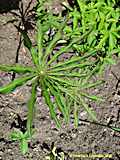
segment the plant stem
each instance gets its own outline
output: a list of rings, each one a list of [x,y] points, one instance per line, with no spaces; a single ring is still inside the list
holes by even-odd
[[[115,131],[120,132],[120,128],[112,126],[105,124],[99,123],[94,121],[92,122],[93,121],[84,120],[79,118],[79,121],[83,121],[84,122],[93,124],[101,126],[106,127]]]

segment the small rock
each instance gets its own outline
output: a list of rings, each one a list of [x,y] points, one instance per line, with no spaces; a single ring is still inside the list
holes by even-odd
[[[77,136],[77,135],[73,133],[72,135],[71,133],[71,136],[74,140]]]
[[[0,156],[2,156],[3,154],[2,150],[1,152],[0,150]],[[1,158],[2,157],[0,157],[0,158]]]

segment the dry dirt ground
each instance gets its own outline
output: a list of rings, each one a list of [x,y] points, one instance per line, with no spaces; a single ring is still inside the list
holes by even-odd
[[[12,93],[8,95],[0,95],[0,160],[44,160],[46,155],[50,152],[47,148],[47,144],[49,148],[53,142],[59,151],[62,150],[67,153],[69,152],[77,154],[87,153],[96,154],[112,154],[112,158],[93,158],[97,160],[105,160],[109,159],[114,160],[120,160],[120,133],[115,132],[110,129],[100,126],[93,124],[89,124],[82,122],[80,122],[78,129],[74,129],[73,122],[68,126],[64,125],[60,130],[57,130],[50,118],[48,109],[40,95],[38,90],[38,97],[36,107],[36,113],[35,124],[36,132],[34,136],[32,141],[29,145],[29,153],[23,156],[20,151],[17,142],[13,142],[8,138],[11,131],[11,128],[14,123],[12,122],[18,123],[16,114],[19,114],[22,119],[26,119],[25,118],[27,111],[27,101],[29,97],[31,87],[30,89],[29,83],[28,85],[21,88],[19,88]],[[95,110],[97,114],[98,119],[101,123],[110,124],[114,126],[120,127],[120,86],[119,82],[120,72],[120,62],[119,59],[117,64],[111,67],[107,67],[104,75],[105,83],[102,87],[98,87],[92,92],[103,97],[104,101],[98,104],[90,104]],[[8,12],[11,8],[8,10],[4,9],[0,14],[0,64],[15,64],[16,53],[19,43],[19,36],[16,29],[12,23],[7,23],[8,21],[13,19],[13,15]],[[22,45],[19,52],[19,63],[26,64],[30,64],[31,60],[29,56]],[[0,86],[1,86],[11,81],[12,74],[0,72]],[[80,111],[80,118],[87,118],[85,111]],[[69,156],[68,160],[76,159],[83,159],[87,160],[92,158],[70,158]],[[24,5],[27,5],[29,2],[24,0]],[[12,9],[18,9],[13,7]],[[116,79],[115,74],[117,77]]]

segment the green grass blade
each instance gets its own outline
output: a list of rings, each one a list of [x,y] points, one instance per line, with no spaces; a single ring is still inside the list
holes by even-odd
[[[30,80],[35,77],[36,74],[34,74],[29,76],[28,76],[16,79],[7,85],[2,87],[0,87],[0,94],[6,94],[11,92],[16,89],[16,87],[20,86],[24,84],[29,80]]]
[[[36,94],[37,90],[36,92],[38,84],[38,80],[35,80],[32,84],[32,88],[30,100],[28,102],[28,109],[27,124],[27,131],[29,136],[31,137],[32,135],[32,130],[33,120],[34,114],[35,108],[34,110],[36,99]]]
[[[11,71],[18,73],[25,73],[32,72],[36,72],[34,68],[25,66],[17,65],[12,66],[8,65],[0,65],[0,70],[2,71],[9,72],[13,72]]]

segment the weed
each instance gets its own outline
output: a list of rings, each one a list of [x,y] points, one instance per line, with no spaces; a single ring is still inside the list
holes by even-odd
[[[94,9],[97,15],[98,7],[93,3],[88,5],[88,10],[85,10],[87,5],[80,0],[78,1],[79,7],[83,6],[80,12],[76,8],[72,9],[70,15],[64,17],[53,15],[52,11],[46,12],[43,6],[44,1],[38,1],[36,8],[37,17],[36,15],[36,45],[33,47],[32,43],[26,31],[21,29],[20,31],[23,37],[24,44],[28,49],[32,58],[33,66],[11,65],[0,65],[0,70],[7,72],[13,72],[19,74],[21,77],[15,79],[10,83],[0,88],[0,94],[7,94],[14,91],[18,87],[23,85],[30,81],[32,85],[31,96],[28,102],[27,128],[25,134],[20,131],[16,131],[11,134],[12,139],[20,142],[21,149],[23,153],[26,153],[28,149],[28,141],[32,136],[34,132],[33,125],[35,105],[36,100],[37,96],[37,87],[41,88],[44,99],[49,108],[51,117],[55,122],[58,128],[61,126],[61,120],[57,116],[56,111],[61,112],[64,118],[66,123],[69,123],[70,117],[71,112],[73,112],[75,121],[75,126],[78,127],[78,115],[80,106],[82,106],[93,120],[96,121],[97,119],[93,110],[86,104],[85,99],[91,99],[98,102],[99,98],[88,94],[86,90],[104,82],[102,81],[92,82],[91,79],[94,74],[99,70],[101,64],[100,59],[98,55],[98,50],[102,49],[105,51],[110,53],[115,49],[117,44],[113,44],[109,43],[109,47],[108,47],[104,47],[107,41],[102,42],[104,38],[104,32],[106,28],[103,25],[101,30],[102,38],[99,42],[96,41],[96,37],[94,34],[96,33],[97,29],[94,23],[89,21],[90,17],[94,15]],[[67,26],[68,22],[69,22],[71,17],[73,17],[73,28]],[[79,53],[79,50],[84,51],[84,54],[76,54],[72,51],[75,47]],[[78,28],[78,21],[82,15],[82,21],[81,19],[82,27]],[[118,12],[116,10],[115,15],[116,21],[118,18]],[[64,55],[68,55],[67,59],[62,58]],[[98,57],[92,61],[91,57]],[[104,5],[97,3],[103,8]],[[83,44],[84,41],[88,41],[84,45]],[[117,32],[114,36],[118,36]],[[109,41],[112,41],[110,37]],[[89,40],[91,36],[92,40]],[[86,48],[83,50],[83,46]],[[89,28],[90,24],[92,27]],[[87,16],[84,14],[87,13]],[[111,7],[111,3],[109,7]],[[118,29],[118,27],[114,29]]]

